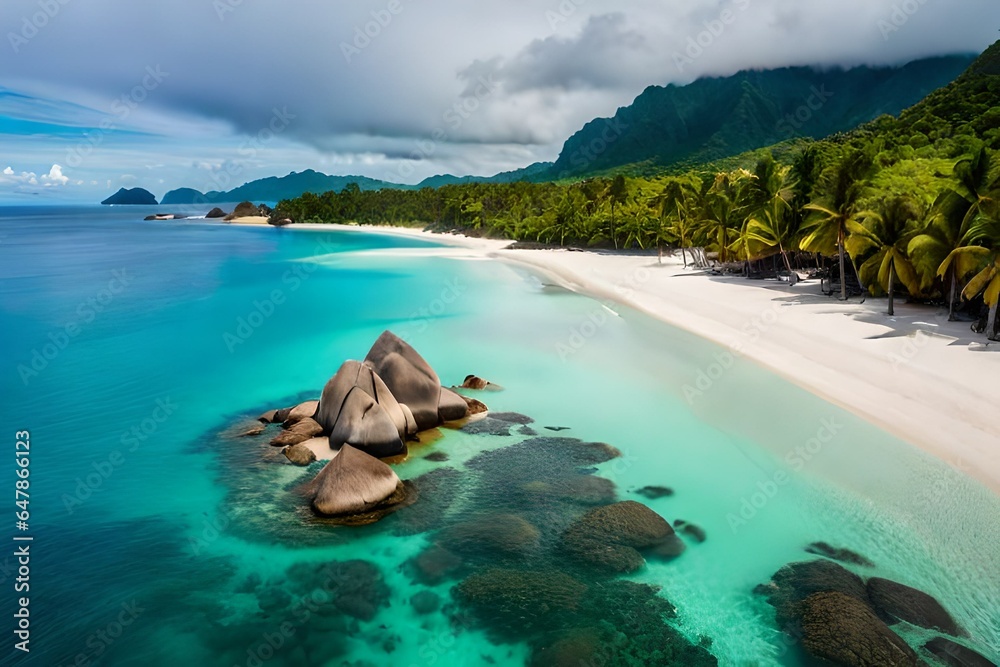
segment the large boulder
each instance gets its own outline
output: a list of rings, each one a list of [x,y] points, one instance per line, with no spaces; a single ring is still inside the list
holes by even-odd
[[[916,667],[918,659],[914,651],[897,635],[885,625],[865,603],[851,596],[836,592],[821,592],[809,596],[802,602],[801,637],[802,646],[813,656],[846,667]]]
[[[385,410],[369,395],[356,386],[348,394],[335,425],[329,436],[332,447],[342,443],[355,447],[375,457],[382,458],[404,455],[408,451],[400,438],[396,426]]]
[[[674,530],[667,521],[644,505],[634,501],[624,501],[595,508],[589,511],[567,529],[562,536],[562,545],[567,554],[576,561],[594,568],[614,573],[635,571],[644,566],[645,562],[640,550],[653,549],[667,542],[674,536]]]
[[[441,387],[440,394],[438,412],[440,422],[457,421],[465,418],[469,412],[469,405],[463,397],[447,388]]]
[[[407,452],[403,441],[412,434],[410,421],[405,411],[379,376],[375,373],[370,365],[351,360],[345,362],[325,386],[316,413],[316,420],[330,436],[332,446],[336,448],[342,443],[350,444],[378,457],[396,456]]]
[[[312,499],[312,506],[317,513],[329,516],[353,515],[371,512],[378,508],[395,494],[401,483],[397,475],[389,466],[375,458],[349,445],[344,445],[337,456],[327,464],[310,484],[307,490]]]
[[[420,431],[440,425],[439,406],[441,399],[441,387],[439,377],[427,362],[407,343],[391,332],[385,331],[374,343],[365,360],[385,383],[398,402],[408,406]]]
[[[924,592],[884,578],[872,577],[867,582],[868,595],[876,612],[890,624],[901,620],[928,629],[935,629],[957,637],[965,633],[947,611],[936,599]]]
[[[206,218],[210,219],[219,218],[223,218],[228,214],[219,207],[215,207],[206,214]]]

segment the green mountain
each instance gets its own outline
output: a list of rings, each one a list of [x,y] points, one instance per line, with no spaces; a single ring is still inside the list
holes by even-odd
[[[165,205],[176,204],[195,204],[252,201],[258,202],[275,201],[297,197],[308,192],[319,194],[329,191],[340,191],[350,183],[356,183],[361,190],[376,190],[384,188],[408,187],[362,176],[331,176],[310,169],[300,172],[292,172],[282,177],[270,177],[252,181],[229,191],[211,191],[204,193],[188,188],[180,188],[166,193],[161,203]]]
[[[901,139],[917,148],[933,144],[941,139],[965,136],[975,136],[993,148],[1000,148],[1000,40],[986,50],[960,75],[947,85],[932,92],[919,102],[901,113],[898,118],[881,118],[858,129],[857,134],[873,131],[897,140]]]
[[[497,182],[504,183],[522,180],[545,180],[552,163],[534,163],[522,169],[500,173],[492,177],[441,175],[428,177],[416,185],[405,185],[356,175],[333,176],[310,170],[290,173],[283,177],[272,177],[251,181],[233,190],[201,192],[191,188],[179,188],[165,193],[161,205],[221,203],[244,201],[263,202],[296,198],[308,192],[320,194],[330,191],[341,192],[349,183],[356,183],[361,191],[388,189],[414,190],[427,187],[436,188],[445,185],[479,182]]]
[[[852,129],[885,114],[895,115],[956,78],[974,61],[974,55],[938,57],[916,61],[899,68],[862,66],[849,69],[822,69],[799,67],[757,71],[743,71],[729,77],[700,79],[686,86],[648,87],[630,106],[620,108],[612,118],[594,119],[568,139],[548,175],[555,179],[585,176],[628,166],[634,171],[660,171],[667,167],[684,168],[730,156],[797,137],[819,138]]]
[[[154,195],[148,191],[142,188],[135,188],[129,189],[121,188],[117,192],[101,202],[102,205],[158,205]]]
[[[441,186],[468,183],[508,183],[522,181],[530,181],[537,182],[549,180],[549,172],[554,164],[550,162],[538,162],[520,169],[504,172],[491,176],[455,176],[450,174],[438,175],[426,178],[412,188],[419,189],[426,187],[436,188]],[[394,186],[401,188],[408,188],[411,186]]]

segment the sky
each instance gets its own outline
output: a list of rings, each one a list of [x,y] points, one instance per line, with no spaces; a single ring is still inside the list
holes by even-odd
[[[699,77],[729,75],[742,69],[793,66],[899,65],[921,57],[982,51],[1000,36],[1000,4],[995,0],[481,0],[264,1],[260,0],[2,0],[0,12],[0,202],[96,202],[122,187],[144,187],[160,198],[169,189],[225,190],[255,179],[311,168],[331,174],[358,174],[408,184],[439,173],[488,175],[556,158],[563,141],[591,118],[612,115],[649,85],[685,84]]]

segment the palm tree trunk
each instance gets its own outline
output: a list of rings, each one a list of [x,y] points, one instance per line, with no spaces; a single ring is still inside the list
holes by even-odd
[[[954,312],[957,299],[957,286],[958,282],[955,273],[955,267],[951,266],[949,272],[950,285],[949,296],[949,312],[948,321],[957,321]]]
[[[791,274],[793,271],[789,259],[786,253],[783,248],[783,246],[779,241],[779,249],[784,260],[787,269]]]
[[[616,250],[618,249],[618,245],[617,240],[615,233],[615,203],[612,198],[611,207],[611,234],[613,243]]]
[[[841,299],[846,302],[847,299],[846,277],[845,270],[845,251],[842,235],[838,242],[839,252],[840,279],[841,283]]]
[[[894,316],[894,293],[895,273],[894,264],[891,264],[889,273],[888,294],[888,316]]]
[[[682,256],[684,267],[685,268],[687,268],[687,262],[685,249],[683,245],[681,245]]]
[[[998,323],[997,319],[998,315],[998,305],[1000,305],[1000,299],[997,299],[990,307],[988,317],[986,332],[988,340],[995,341],[1000,340],[998,336]]]

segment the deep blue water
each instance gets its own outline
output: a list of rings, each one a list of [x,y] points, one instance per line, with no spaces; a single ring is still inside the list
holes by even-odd
[[[70,665],[76,660],[115,665],[250,665],[270,652],[265,664],[524,664],[527,646],[494,641],[478,626],[457,624],[451,609],[418,618],[408,602],[413,593],[432,589],[448,602],[454,580],[430,585],[413,580],[405,562],[426,548],[429,536],[384,528],[334,529],[310,524],[293,489],[308,473],[276,462],[266,446],[218,435],[243,417],[317,395],[344,358],[362,358],[380,332],[389,328],[411,341],[449,385],[474,372],[502,384],[506,390],[481,397],[493,408],[527,413],[541,425],[569,426],[561,435],[612,443],[625,454],[594,472],[614,483],[618,498],[641,500],[670,520],[681,517],[705,527],[709,538],[672,562],[651,562],[630,580],[656,584],[678,610],[678,629],[689,638],[709,637],[721,665],[799,665],[799,655],[785,649],[769,608],[750,592],[783,564],[807,558],[802,546],[819,539],[856,550],[877,563],[877,572],[935,594],[970,632],[973,643],[996,660],[1000,649],[1000,500],[977,484],[863,421],[740,359],[700,402],[686,401],[682,387],[711,363],[718,347],[630,311],[547,286],[533,274],[497,262],[471,260],[431,242],[358,232],[315,232],[227,226],[203,221],[143,222],[144,208],[0,208],[0,393],[7,451],[3,475],[13,507],[15,431],[28,430],[31,440],[29,531],[5,533],[31,535],[31,653],[15,652],[9,630],[1,664]],[[378,566],[389,596],[371,621],[338,618],[305,621],[279,642],[274,638],[302,593],[287,582],[296,567],[360,558]],[[449,431],[396,467],[404,480],[444,467],[459,471],[479,453],[520,439]],[[7,620],[15,610],[13,548],[0,550],[0,577]],[[835,438],[804,461],[788,456],[830,423],[838,424]],[[645,484],[668,484],[675,495],[647,501],[634,493]],[[455,502],[449,522],[479,506]],[[446,464],[424,459],[431,450],[450,454]],[[789,480],[772,487],[777,471]]]

